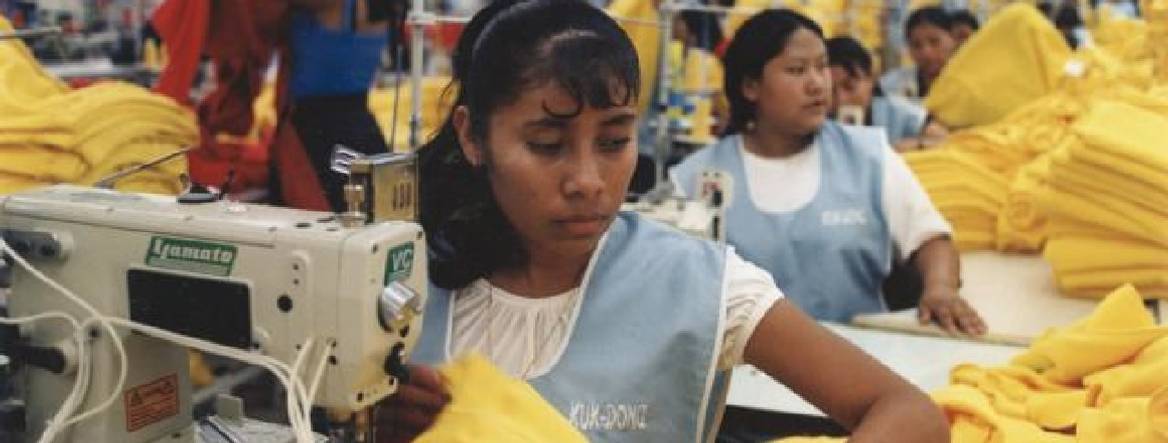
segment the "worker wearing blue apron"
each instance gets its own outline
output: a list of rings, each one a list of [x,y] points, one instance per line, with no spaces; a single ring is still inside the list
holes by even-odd
[[[959,278],[956,252],[948,236],[950,230],[899,157],[891,149],[882,129],[843,126],[826,120],[832,89],[825,44],[817,24],[795,13],[788,19],[775,18],[768,28],[754,34],[739,32],[725,54],[725,92],[731,104],[730,134],[712,146],[696,153],[669,171],[680,194],[697,197],[704,192],[700,177],[706,171],[718,171],[730,179],[724,190],[726,239],[746,259],[770,271],[785,295],[816,319],[846,322],[858,314],[886,311],[880,287],[896,259],[914,263],[924,277],[924,291],[918,306],[922,321],[934,320],[950,330],[982,334],[985,328],[979,316],[958,293]]]
[[[421,222],[427,235],[429,282],[422,333],[411,359],[410,378],[380,407],[377,422],[387,441],[408,441],[438,424],[433,418],[461,400],[445,397],[442,379],[430,368],[473,353],[481,355],[507,375],[526,381],[581,434],[593,441],[711,441],[725,403],[727,375],[736,365],[750,363],[820,406],[859,439],[917,442],[945,441],[947,430],[944,418],[926,396],[817,323],[784,298],[768,273],[742,259],[731,247],[693,238],[633,213],[619,212],[636,162],[636,102],[641,85],[635,48],[612,18],[581,0],[497,0],[475,15],[460,38],[452,65],[459,88],[453,111],[434,139],[419,151]]]

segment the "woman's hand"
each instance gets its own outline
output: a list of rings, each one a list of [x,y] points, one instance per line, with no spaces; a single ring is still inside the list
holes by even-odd
[[[401,384],[395,394],[390,396],[378,406],[375,420],[377,443],[395,443],[411,441],[430,428],[441,411],[451,400],[439,373],[431,367],[416,365],[410,365],[409,370],[409,382]]]
[[[951,334],[964,333],[974,335],[983,335],[988,331],[983,320],[973,307],[953,289],[932,289],[926,291],[919,302],[918,311],[919,320],[923,324],[935,322]]]

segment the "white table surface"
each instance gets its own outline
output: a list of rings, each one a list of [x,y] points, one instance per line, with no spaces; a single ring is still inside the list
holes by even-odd
[[[961,254],[961,273],[963,286],[960,292],[986,321],[989,331],[984,341],[1024,345],[1050,327],[1067,325],[1090,314],[1099,301],[1092,299],[1072,298],[1060,294],[1055,285],[1050,265],[1039,255],[1023,255],[981,251]],[[915,309],[898,312],[857,316],[853,322],[863,326],[943,336],[945,332],[933,326],[922,327],[917,320]]]
[[[949,372],[952,367],[960,363],[973,363],[990,366],[1005,364],[1013,356],[1023,351],[1022,347],[907,334],[826,323],[828,328],[867,352],[913,384],[927,392],[947,385]],[[750,366],[740,366],[734,370],[728,394],[728,405],[752,408],[766,411],[823,416],[820,411],[765,374]]]

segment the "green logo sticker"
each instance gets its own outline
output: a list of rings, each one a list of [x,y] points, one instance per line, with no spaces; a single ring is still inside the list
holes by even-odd
[[[414,255],[414,243],[408,243],[393,248],[389,251],[388,258],[386,265],[384,285],[387,285],[392,282],[410,277],[412,271]]]
[[[150,266],[221,276],[227,276],[231,273],[237,253],[237,248],[232,245],[201,241],[180,239],[160,236],[154,236],[152,240],[144,262]]]

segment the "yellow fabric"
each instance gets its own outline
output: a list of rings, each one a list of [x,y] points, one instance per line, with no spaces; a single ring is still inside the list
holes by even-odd
[[[1123,287],[1110,294],[1090,316],[1067,327],[1050,330],[1007,366],[999,368],[983,368],[973,365],[958,365],[951,373],[951,386],[934,393],[933,397],[950,418],[954,442],[1018,442],[1069,441],[1086,442],[1134,441],[1156,442],[1160,440],[1110,440],[1108,436],[1130,435],[1145,439],[1168,418],[1168,409],[1156,397],[1168,381],[1158,369],[1168,362],[1168,329],[1155,326],[1149,313],[1144,309],[1140,294],[1130,287]],[[1129,434],[1116,433],[1121,428]]]
[[[368,108],[374,116],[385,139],[394,151],[404,152],[409,150],[409,122],[412,110],[412,86],[406,81],[396,87],[378,88],[371,89],[367,102]],[[436,133],[450,109],[456,96],[456,88],[452,87],[447,90],[452,78],[443,76],[423,77],[421,91],[422,95],[419,137],[419,142],[423,142]],[[397,94],[396,121],[394,107],[395,93]],[[275,123],[273,118],[271,125]]]
[[[1168,389],[1162,389],[1150,397],[1135,397],[1119,399],[1100,409],[1087,409],[1083,411],[1079,421],[1078,434],[1080,443],[1161,443],[1168,442]]]
[[[1161,171],[1168,171],[1168,150],[1164,149],[1162,144],[1164,128],[1168,128],[1168,115],[1162,115],[1137,106],[1115,101],[1099,100],[1094,103],[1086,116],[1076,124],[1075,130],[1087,143],[1104,152],[1123,158],[1146,164]]]
[[[0,166],[0,195],[46,184],[61,183],[91,184],[108,175],[195,143],[199,137],[193,114],[168,98],[154,94],[140,87],[120,82],[105,82],[73,91],[41,69],[18,38],[0,41],[0,154],[4,160]],[[185,158],[180,157],[114,183],[117,189],[129,191],[176,193],[182,190],[179,176],[186,171]],[[0,16],[0,31],[12,29],[9,23]]]
[[[641,114],[646,113],[650,108],[655,89],[655,79],[657,79],[660,31],[657,26],[658,20],[658,13],[652,0],[613,0],[605,9],[613,17],[627,33],[637,52],[640,71],[641,87],[639,101]]]
[[[1141,295],[1130,286],[1123,286],[1109,294],[1088,317],[1062,328],[1052,328],[1006,366],[989,369],[970,364],[955,365],[950,374],[950,385],[932,393],[931,397],[943,410],[950,423],[951,441],[957,443],[1168,443],[1168,327],[1157,327],[1143,305]],[[816,441],[789,439],[784,442]]]
[[[1168,248],[1160,247],[1144,243],[1112,238],[1101,238],[1085,236],[1063,236],[1049,242],[1044,252],[1049,263],[1059,272],[1071,272],[1130,268],[1158,269],[1168,273]]]
[[[1141,295],[1130,285],[1125,285],[1107,296],[1089,317],[1060,330],[1050,331],[1035,340],[1028,351],[1015,358],[1012,363],[1028,367],[1041,373],[1050,381],[1063,384],[1078,383],[1087,375],[1123,362],[1137,355],[1145,346],[1168,334],[1168,328],[1156,327],[1152,316],[1144,307]]]
[[[1066,156],[1055,156],[1051,162],[1054,167],[1050,173],[1050,180],[1064,183],[1067,187],[1104,198],[1121,200],[1136,205],[1143,210],[1168,215],[1168,188],[1157,188],[1155,184],[1142,181],[1131,174],[1116,170],[1112,167],[1093,164],[1082,160],[1082,155],[1074,154],[1074,158],[1071,157],[1072,151]],[[1138,166],[1129,162],[1129,169]],[[1168,173],[1163,179],[1168,182]]]
[[[457,360],[440,369],[452,399],[439,415],[431,428],[414,441],[420,443],[452,443],[587,442],[584,437],[528,384],[508,377],[480,356],[469,356]]]
[[[925,103],[926,108],[942,122],[952,127],[967,127],[991,123],[1005,116],[1014,109],[1054,90],[1063,74],[1064,65],[1072,53],[1063,38],[1050,21],[1033,6],[1017,4],[1006,8],[989,20],[950,60],[932,87]]]
[[[1048,211],[1053,216],[1088,220],[1094,224],[1105,227],[1112,231],[1163,245],[1168,245],[1168,217],[1145,210],[1125,200],[1109,199],[1097,194],[1089,194],[1080,190],[1076,190],[1061,182],[1053,182],[1044,200]]]
[[[1131,363],[1120,365],[1095,373],[1084,378],[1084,384],[1087,388],[1088,404],[1095,406],[1104,406],[1119,398],[1149,396],[1160,390],[1168,387],[1168,339],[1162,337],[1142,350]]]
[[[960,251],[991,249],[995,246],[998,214],[1005,203],[1008,183],[1002,175],[994,172],[983,166],[974,155],[953,149],[939,149],[927,151],[904,153],[904,158],[934,204],[954,229],[953,241]]]
[[[951,443],[1066,443],[1075,442],[1074,437],[1044,431],[1037,425],[1024,420],[999,414],[994,408],[988,396],[974,387],[959,384],[943,388],[930,394],[934,401],[943,409],[951,424]]]
[[[1040,208],[1039,196],[1046,188],[1052,162],[1051,155],[1044,155],[1021,169],[1011,184],[1006,196],[1006,200],[998,217],[997,228],[996,248],[1001,251],[1034,252],[1041,249],[1046,239],[1046,215]]]

